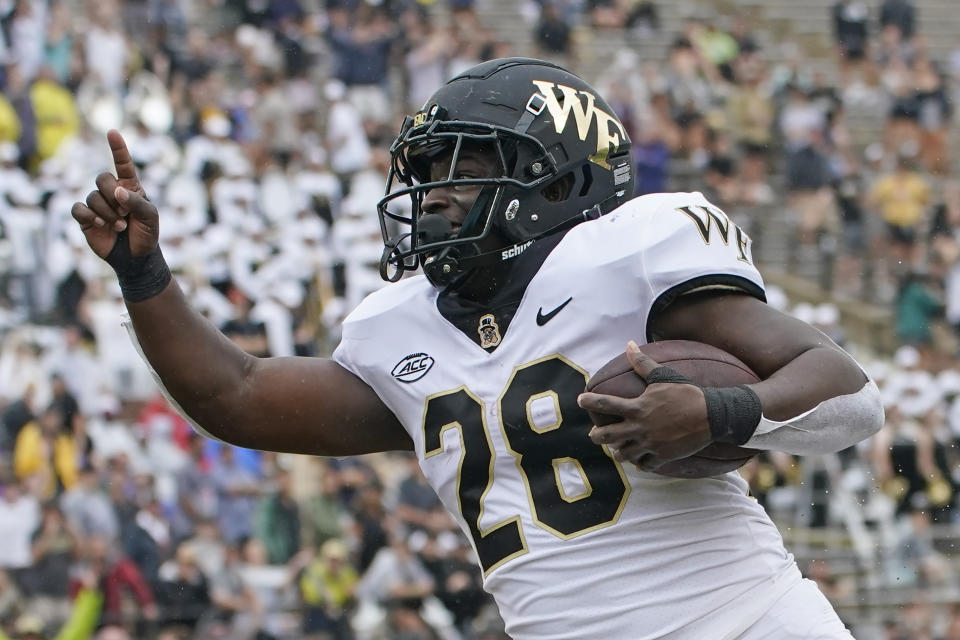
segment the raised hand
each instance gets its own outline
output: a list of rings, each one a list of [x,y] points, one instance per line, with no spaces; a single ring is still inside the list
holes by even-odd
[[[112,153],[117,177],[107,172],[99,174],[96,179],[97,190],[89,192],[85,203],[78,202],[73,205],[71,213],[80,226],[91,249],[100,257],[106,259],[119,240],[128,242],[130,255],[138,257],[151,253],[158,245],[159,229],[157,208],[147,200],[125,141],[118,131],[112,130],[106,134]]]

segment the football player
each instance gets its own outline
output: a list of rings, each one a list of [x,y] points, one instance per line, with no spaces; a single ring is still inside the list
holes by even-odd
[[[851,638],[815,584],[803,578],[773,524],[737,473],[684,481],[652,473],[663,462],[684,457],[715,441],[803,455],[841,450],[879,430],[883,417],[876,386],[847,354],[815,329],[767,306],[747,235],[699,193],[657,194],[634,198],[629,137],[608,103],[580,78],[547,61],[513,58],[482,63],[450,80],[413,116],[406,118],[394,145],[386,195],[378,206],[385,246],[380,271],[392,284],[367,297],[344,322],[342,341],[331,358],[251,358],[191,309],[165,265],[158,243],[158,213],[144,194],[121,136],[108,133],[118,175],[100,174],[95,190],[72,210],[92,249],[116,269],[137,341],[168,395],[202,433],[245,447],[334,457],[397,449],[414,451],[426,477],[473,544],[487,590],[494,595],[511,636],[519,640]],[[700,388],[639,353],[636,343],[681,338],[715,345],[738,357],[760,375],[760,383],[732,388]],[[626,345],[633,368],[650,382],[641,397],[624,399],[583,392],[586,380]],[[586,410],[622,416],[619,423],[593,428]]]

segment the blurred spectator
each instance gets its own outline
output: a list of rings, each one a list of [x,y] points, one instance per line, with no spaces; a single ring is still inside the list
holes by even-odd
[[[16,162],[19,155],[19,150],[15,144],[21,135],[19,118],[15,109],[4,93],[0,93],[0,143],[6,143],[0,149],[5,162]]]
[[[325,466],[321,473],[319,489],[311,494],[307,500],[301,504],[301,518],[303,525],[303,544],[319,548],[328,540],[339,538],[343,535],[343,524],[346,514],[342,505],[337,498],[339,486],[339,477],[333,470]]]
[[[64,413],[68,418],[68,423],[72,423],[73,414],[80,410],[85,415],[97,414],[96,400],[100,395],[103,383],[97,360],[96,347],[89,332],[77,324],[71,323],[63,328],[63,344],[52,353],[56,378],[52,378],[54,401],[59,396],[63,396],[66,405]],[[67,400],[65,394],[74,399]],[[62,382],[63,390],[58,387]]]
[[[50,67],[43,66],[39,70],[37,76],[30,90],[32,109],[36,119],[37,155],[34,162],[40,162],[54,156],[58,148],[70,137],[76,134],[80,126],[75,102],[69,90],[57,82],[56,77]]]
[[[901,343],[921,348],[930,348],[933,343],[933,333],[932,326],[934,319],[942,315],[944,307],[942,300],[931,287],[931,280],[928,273],[912,269],[903,276],[895,302],[896,336]]]
[[[419,531],[435,531],[450,527],[450,522],[442,508],[442,504],[422,473],[416,458],[409,456],[407,460],[406,474],[400,482],[397,494],[397,503],[392,511],[396,517],[405,527],[408,532]]]
[[[348,89],[348,99],[360,113],[363,119],[383,123],[387,121],[391,112],[386,84],[389,66],[389,57],[397,37],[396,31],[383,9],[362,2],[352,16],[338,8],[328,13],[330,24],[327,35],[334,58],[334,76],[343,82]]]
[[[146,580],[152,585],[156,585],[159,579],[163,560],[169,556],[174,546],[169,518],[156,498],[150,496],[136,513],[133,526],[128,528],[126,549],[129,556],[137,565]],[[213,559],[211,556],[204,559]]]
[[[20,136],[17,142],[20,152],[21,165],[26,166],[27,159],[32,158],[37,149],[37,122],[31,97],[30,90],[32,78],[25,75],[19,63],[15,61],[6,67],[5,82],[3,94],[14,108],[19,125]],[[26,5],[31,4],[28,0],[21,0],[20,4]]]
[[[294,103],[289,98],[289,92],[283,82],[271,70],[264,70],[261,74],[256,89],[258,98],[251,114],[257,128],[257,139],[266,144],[266,152],[279,158],[282,166],[292,158],[300,138],[300,132],[297,126],[298,121]]]
[[[300,549],[300,536],[301,530],[299,508],[293,497],[290,472],[284,470],[278,470],[272,479],[273,487],[258,503],[255,519],[255,533],[266,549],[269,563],[278,565],[287,564]]]
[[[234,448],[228,445],[222,445],[219,451],[219,459],[214,468],[214,480],[218,488],[218,526],[226,544],[232,544],[251,535],[257,498],[261,493],[258,477],[238,461]]]
[[[85,61],[89,74],[89,79],[107,91],[114,92],[120,91],[126,74],[127,58],[127,41],[121,29],[121,19],[122,15],[116,0],[108,0],[90,4],[91,24],[87,30],[83,48],[86,55]]]
[[[657,3],[651,0],[637,0],[632,3],[626,18],[626,26],[633,30],[634,34],[642,36],[660,30],[660,18]]]
[[[590,25],[596,28],[621,28],[625,26],[626,22],[626,14],[621,5],[615,0],[585,0],[584,5],[584,10],[588,17]]]
[[[405,54],[403,62],[407,89],[406,104],[410,113],[419,110],[436,89],[448,79],[448,64],[457,44],[450,30],[435,23],[428,14],[412,8],[408,13],[409,17],[405,37],[409,47]],[[327,96],[330,101],[335,100],[336,90]]]
[[[75,485],[65,491],[60,498],[60,505],[73,531],[80,537],[98,536],[112,544],[117,541],[120,532],[118,520],[107,495],[102,488],[98,471],[91,466],[84,466],[78,472]]]
[[[77,420],[82,420],[82,416],[79,411],[79,405],[77,399],[66,387],[63,377],[55,373],[50,377],[51,399],[51,406],[56,408],[62,416],[65,427],[75,430],[75,425]],[[77,454],[81,456],[87,452],[80,450]]]
[[[361,573],[365,572],[373,561],[379,550],[387,545],[388,539],[385,523],[387,515],[383,506],[381,493],[378,487],[372,486],[362,488],[356,498],[356,504],[352,506],[356,530],[354,535],[358,539],[357,568]]]
[[[4,570],[10,575],[17,576],[31,565],[33,559],[31,549],[31,536],[41,521],[41,512],[36,498],[26,492],[20,483],[8,479],[3,484],[2,499],[0,499],[0,537],[4,542],[0,547],[0,569]]]
[[[678,37],[671,45],[665,79],[670,102],[672,115],[676,118],[690,114],[704,114],[713,107],[715,91],[706,74],[692,42],[688,38]]]
[[[764,76],[765,71],[760,61],[756,58],[744,57],[736,65],[737,84],[727,98],[726,111],[735,142],[740,146],[760,152],[768,152],[771,142],[775,117],[775,106]]]
[[[205,438],[192,432],[189,439],[189,460],[176,476],[178,516],[174,524],[174,537],[179,538],[191,535],[197,523],[206,520],[216,519],[219,510],[217,480],[213,469],[205,454]]]
[[[76,44],[71,23],[70,8],[68,3],[63,0],[55,0],[49,4],[49,16],[46,29],[43,58],[43,65],[50,68],[57,83],[66,86],[72,86],[77,68],[75,64]]]
[[[378,607],[383,617],[380,624],[385,625],[387,638],[399,633],[421,634],[412,637],[430,637],[429,626],[422,616],[421,611],[427,598],[432,594],[434,587],[433,579],[422,563],[410,550],[405,540],[398,535],[394,535],[389,545],[379,549],[370,566],[364,573],[356,590],[357,598],[368,606]]]
[[[547,0],[541,4],[540,17],[534,32],[535,41],[543,57],[556,56],[565,57],[571,53],[571,26],[559,12],[555,2]]]
[[[370,149],[363,125],[361,112],[350,102],[346,100],[346,87],[341,81],[331,80],[325,85],[324,92],[328,105],[328,111],[326,123],[326,146],[331,168],[341,182],[341,194],[348,195],[351,191],[351,180],[354,174],[368,166],[370,162]]]
[[[867,279],[864,273],[867,245],[866,214],[864,210],[864,188],[863,179],[856,164],[842,166],[841,172],[833,184],[836,203],[842,228],[841,245],[836,266],[835,289],[842,294],[856,296],[866,293],[859,290],[862,280]]]
[[[135,512],[132,518],[125,514],[121,519],[121,539],[123,552],[136,566],[148,584],[154,586],[158,583],[159,569],[170,550],[169,525],[157,523],[156,514],[159,510],[153,504],[157,500],[149,498],[149,502],[140,509],[131,503],[116,509],[118,513],[134,508]],[[119,506],[115,502],[115,508]]]
[[[317,555],[306,567],[299,580],[300,595],[305,607],[302,631],[311,639],[317,637],[335,640],[346,640],[351,637],[348,625],[348,616],[354,604],[354,594],[359,578],[355,570],[350,564],[346,545],[340,540],[332,538],[324,542],[319,548]]]
[[[9,23],[9,41],[13,59],[17,61],[20,71],[28,81],[33,79],[41,67],[43,59],[44,29],[47,19],[47,3],[28,0],[16,0]]]
[[[254,634],[259,626],[259,618],[262,613],[262,605],[251,588],[245,583],[241,571],[241,543],[225,546],[222,566],[213,574],[208,576],[210,583],[210,596],[213,607],[209,632],[219,631],[220,637],[235,638],[249,637]]]
[[[143,618],[147,620],[157,620],[159,613],[153,592],[134,563],[127,558],[106,538],[94,536],[85,539],[81,553],[79,575],[86,571],[93,571],[96,575],[101,576],[99,584],[103,594],[103,606],[102,621],[106,624],[130,624]],[[140,607],[132,611],[125,604],[128,594],[132,596]],[[76,590],[82,584],[75,576],[71,581],[71,589]]]
[[[293,633],[295,628],[293,621],[286,613],[296,603],[296,595],[293,587],[296,576],[302,568],[304,557],[299,556],[288,565],[270,563],[266,547],[258,538],[251,538],[243,543],[242,559],[238,571],[244,586],[252,592],[257,604],[257,624],[265,632],[277,635],[284,633]]]
[[[716,156],[711,158],[706,168],[704,179],[705,187],[702,191],[709,201],[722,208],[731,211],[740,202],[740,189],[735,162],[730,156]]]
[[[868,199],[868,205],[877,211],[886,226],[884,245],[889,252],[891,264],[903,264],[908,268],[917,262],[919,255],[918,235],[931,199],[929,182],[916,166],[916,157],[910,148],[897,155],[896,167],[893,171],[879,177],[871,187]]]
[[[704,62],[718,71],[723,80],[730,82],[734,82],[734,73],[733,64],[739,54],[739,46],[736,40],[717,23],[718,19],[711,20],[705,19],[691,21],[693,26],[691,33],[693,42]]]
[[[470,633],[469,626],[472,621],[481,617],[483,608],[490,606],[492,599],[483,589],[482,574],[477,568],[473,556],[472,548],[460,534],[448,531],[437,535],[420,535],[427,539],[417,553],[427,569],[433,577],[436,585],[436,597],[453,616],[455,626],[469,637]]]
[[[826,158],[815,145],[811,143],[796,148],[788,153],[786,168],[787,188],[791,207],[796,214],[796,222],[801,243],[810,246],[821,240],[824,234],[834,230],[837,223],[833,195],[830,187],[832,180]]]
[[[0,623],[5,625],[9,622],[16,618],[23,609],[25,605],[25,600],[16,583],[8,571],[0,566]]]
[[[905,41],[910,41],[914,38],[916,22],[916,8],[912,0],[884,0],[880,8],[879,22],[881,29],[895,28],[899,33],[899,37]]]
[[[953,328],[956,335],[960,338],[960,184],[950,180],[943,186],[943,202],[936,206],[932,216],[930,238],[931,259],[942,264],[945,272],[944,281],[944,312],[947,323]]]
[[[869,30],[868,25],[869,11],[866,3],[861,0],[838,0],[833,6],[832,12],[833,22],[833,33],[838,49],[840,68],[844,84],[848,84],[851,80],[851,73],[859,73],[863,61],[866,57],[869,39]]]
[[[163,608],[163,616],[165,624],[181,625],[191,630],[195,628],[200,618],[206,611],[211,602],[207,580],[197,564],[196,551],[185,543],[177,547],[173,559],[164,564],[160,569],[160,580],[157,592],[159,602]]]
[[[35,388],[31,385],[25,391],[23,395],[5,404],[0,415],[0,424],[3,430],[2,440],[3,448],[8,451],[12,449],[20,431],[24,426],[33,421],[35,417],[31,406]]]
[[[936,174],[946,174],[950,166],[950,152],[947,138],[953,110],[953,106],[944,77],[935,64],[928,56],[918,55],[914,61],[911,74],[915,89],[914,99],[916,100],[917,120],[920,130],[921,157],[925,168]]]
[[[33,533],[31,546],[32,562],[31,566],[23,571],[20,582],[24,590],[31,598],[31,610],[50,624],[59,625],[66,621],[70,613],[69,589],[70,571],[78,544],[75,534],[68,528],[63,513],[55,504],[47,504],[43,508],[40,524]]]
[[[650,112],[639,115],[636,120],[636,130],[632,142],[632,150],[636,171],[635,185],[636,195],[665,192],[668,188],[669,170],[671,151],[664,139],[664,134],[659,116]]]
[[[77,464],[78,454],[75,441],[59,407],[50,404],[38,418],[25,425],[18,434],[13,453],[13,467],[16,474],[25,484],[29,491],[39,499],[46,501],[56,496],[61,489],[71,489],[78,478]]]
[[[186,546],[191,550],[198,566],[207,578],[211,579],[224,571],[227,560],[228,549],[235,545],[230,544],[225,541],[216,521],[202,521],[197,523],[194,536],[182,541],[181,546]]]

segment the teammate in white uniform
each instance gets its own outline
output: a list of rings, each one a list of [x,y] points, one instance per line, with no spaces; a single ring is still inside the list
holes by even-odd
[[[698,193],[659,194],[633,199],[629,138],[605,102],[583,81],[555,65],[528,59],[504,59],[481,64],[447,83],[404,126],[392,149],[393,169],[380,210],[386,248],[381,267],[384,278],[400,281],[369,296],[348,318],[334,359],[254,359],[240,351],[189,308],[165,266],[156,241],[157,211],[144,197],[121,137],[109,133],[119,178],[101,173],[97,190],[72,209],[90,244],[118,273],[138,341],[169,395],[203,432],[242,446],[323,455],[346,455],[394,449],[414,450],[426,476],[473,544],[489,591],[494,595],[512,637],[518,640],[850,638],[822,595],[800,576],[775,527],[735,473],[699,480],[672,479],[645,471],[719,441],[803,454],[844,448],[878,429],[883,419],[875,388],[854,362],[821,333],[764,305],[762,280],[752,263],[749,237]],[[733,389],[706,389],[676,381],[652,382],[640,398],[622,399],[583,393],[587,378],[628,343],[683,338],[717,345],[740,358],[763,378],[760,383]],[[627,350],[638,373],[647,377],[665,370],[632,348]],[[593,429],[586,408],[623,417],[618,424]],[[425,273],[400,280],[404,272],[419,267]]]

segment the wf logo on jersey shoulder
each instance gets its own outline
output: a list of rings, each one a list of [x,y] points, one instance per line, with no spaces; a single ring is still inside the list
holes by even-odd
[[[717,208],[699,205],[678,207],[674,210],[683,214],[696,225],[700,237],[706,245],[710,245],[713,235],[712,229],[716,227],[717,235],[724,245],[730,246],[731,230],[737,253],[737,259],[743,262],[752,263],[750,248],[751,239],[738,225],[734,224],[724,212]]]
[[[615,116],[604,111],[596,106],[596,96],[590,92],[580,91],[571,87],[547,81],[536,81],[532,82],[540,90],[544,103],[552,118],[557,134],[561,133],[567,128],[571,114],[581,141],[586,141],[592,123],[596,122],[597,152],[589,157],[590,161],[606,169],[611,169],[606,157],[618,150],[623,140],[627,137],[624,127]],[[558,92],[562,98],[561,104]]]
[[[430,356],[424,353],[415,353],[407,356],[397,363],[391,372],[392,376],[401,382],[408,383],[414,382],[424,377],[432,367],[434,363],[434,359]]]

